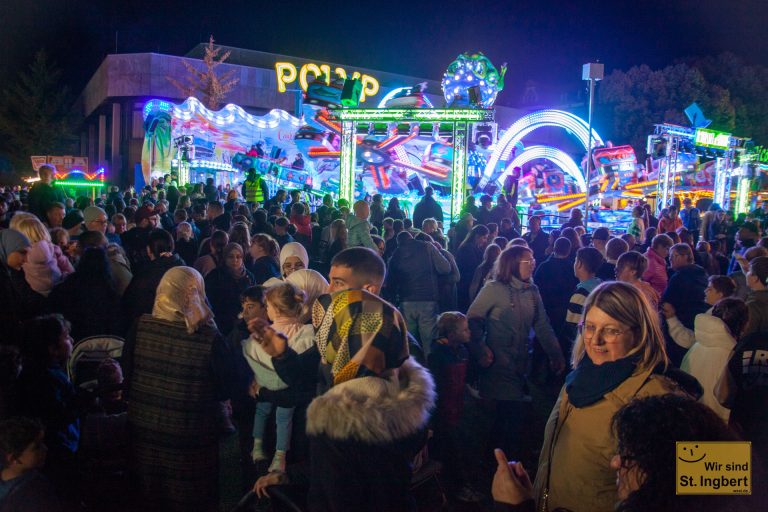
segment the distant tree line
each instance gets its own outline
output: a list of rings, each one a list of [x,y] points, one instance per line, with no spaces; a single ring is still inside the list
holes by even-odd
[[[653,70],[647,65],[635,66],[626,71],[614,70],[599,85],[595,117],[602,126],[601,134],[619,143],[631,143],[641,159],[645,157],[646,140],[655,124],[666,122],[690,126],[683,110],[694,101],[701,107],[706,117],[713,121],[710,128],[733,133],[738,136],[750,137],[758,144],[768,144],[768,66],[746,64],[743,59],[730,53],[724,53],[716,57],[709,57],[676,63],[659,70]]]

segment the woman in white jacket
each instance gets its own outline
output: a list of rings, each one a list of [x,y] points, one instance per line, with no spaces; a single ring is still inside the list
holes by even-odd
[[[749,312],[745,303],[741,299],[729,297],[721,300],[715,304],[711,310],[711,314],[700,314],[696,316],[694,330],[695,341],[683,359],[681,369],[696,378],[702,386],[703,392],[700,401],[711,408],[727,423],[730,415],[730,410],[721,405],[715,394],[715,388],[727,366],[735,346],[748,321]]]

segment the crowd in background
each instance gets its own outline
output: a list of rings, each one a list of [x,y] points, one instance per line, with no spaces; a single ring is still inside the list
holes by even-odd
[[[139,191],[111,187],[103,197],[65,197],[46,165],[33,187],[6,188],[0,196],[0,491],[0,510],[217,510],[219,498],[219,448],[222,437],[237,436],[242,487],[278,503],[294,500],[302,510],[431,510],[435,499],[503,510],[737,510],[751,506],[748,497],[675,496],[674,442],[749,439],[756,469],[768,454],[768,273],[768,201],[752,213],[736,217],[713,203],[703,215],[689,198],[661,210],[658,220],[648,204],[636,204],[626,234],[601,227],[587,231],[578,208],[551,230],[542,229],[543,215],[520,216],[512,196],[469,198],[457,222],[449,223],[429,186],[411,212],[379,195],[350,203],[325,195],[318,207],[303,191],[278,190],[272,197],[257,179],[231,190],[208,183],[177,186],[168,176]]]

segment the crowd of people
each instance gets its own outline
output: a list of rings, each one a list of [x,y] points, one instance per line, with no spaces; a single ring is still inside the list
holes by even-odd
[[[351,203],[326,195],[315,209],[301,191],[278,190],[271,198],[255,176],[238,192],[206,183],[178,187],[168,176],[139,191],[111,188],[103,197],[65,197],[53,183],[52,169],[44,165],[35,186],[5,189],[0,196],[0,466],[0,510],[218,510],[220,439],[236,436],[244,491],[304,510],[437,510],[444,500],[506,510],[737,510],[751,506],[748,497],[675,496],[675,441],[751,440],[755,467],[768,456],[768,240],[763,238],[768,202],[748,217],[733,218],[715,204],[702,216],[689,200],[663,209],[657,220],[648,205],[637,204],[627,234],[600,227],[588,233],[578,209],[558,228],[544,231],[540,215],[528,216],[524,230],[512,196],[469,198],[458,222],[448,224],[429,186],[412,213],[378,195]],[[548,421],[534,411],[552,410]]]

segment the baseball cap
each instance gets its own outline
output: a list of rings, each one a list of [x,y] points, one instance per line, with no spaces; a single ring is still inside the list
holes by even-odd
[[[78,209],[73,209],[68,212],[65,216],[62,222],[62,227],[67,230],[71,229],[84,222],[84,217],[82,212]]]
[[[149,206],[145,204],[138,209],[134,217],[135,222],[138,226],[142,221],[151,217],[158,214],[154,208]]]

